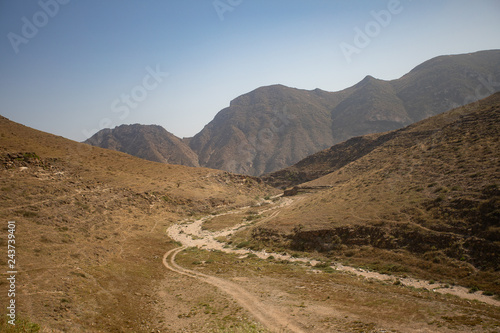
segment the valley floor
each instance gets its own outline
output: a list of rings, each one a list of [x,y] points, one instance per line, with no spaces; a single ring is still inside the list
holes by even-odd
[[[462,331],[495,332],[500,328],[499,301],[478,292],[470,294],[466,288],[406,277],[394,277],[336,263],[326,263],[319,258],[304,258],[286,253],[275,253],[247,249],[243,244],[231,245],[227,242],[233,234],[276,217],[282,208],[302,197],[274,198],[264,201],[262,206],[241,208],[221,214],[183,221],[168,228],[166,233],[181,246],[170,250],[163,256],[163,264],[185,283],[189,283],[191,287],[183,291],[183,298],[194,300],[200,297],[200,288],[216,288],[210,292],[229,300],[239,313],[238,320],[225,313],[230,306],[221,304],[221,298],[214,298],[196,303],[187,313],[179,313],[176,322],[168,325],[172,331],[195,331],[203,326],[203,331],[226,332],[333,332],[451,332]],[[185,327],[182,323],[183,319],[190,324]],[[257,219],[247,218],[252,215],[261,217]]]

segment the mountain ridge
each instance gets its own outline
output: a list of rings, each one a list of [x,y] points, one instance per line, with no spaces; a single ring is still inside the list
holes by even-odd
[[[221,111],[211,122],[190,141],[190,146],[200,157],[200,164],[216,168],[255,175],[266,173],[294,163],[314,152],[356,136],[387,131],[397,129],[428,117],[481,98],[500,90],[500,57],[500,49],[458,55],[440,56],[422,63],[400,78],[393,80],[381,80],[369,75],[353,86],[337,92],[324,92],[318,89],[310,91],[278,85],[258,88],[233,100],[228,108]],[[227,133],[219,134],[231,126],[235,127],[230,141]],[[248,130],[247,124],[252,124],[257,130]],[[264,138],[265,145],[259,143],[259,138]],[[281,126],[273,127],[273,121]]]
[[[439,56],[423,62],[398,79],[390,80],[381,80],[369,75],[355,85],[336,92],[330,92],[319,89],[309,90],[288,87],[281,84],[259,87],[230,101],[230,105],[218,112],[212,121],[193,137],[180,140],[184,152],[187,145],[195,155],[199,165],[237,173],[257,176],[279,170],[294,164],[307,156],[357,136],[394,130],[462,105],[478,100],[500,90],[500,50],[488,50],[464,54]],[[189,153],[191,164],[196,159]]]

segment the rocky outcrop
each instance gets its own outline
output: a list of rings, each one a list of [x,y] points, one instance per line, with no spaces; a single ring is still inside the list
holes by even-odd
[[[385,224],[381,225],[365,225],[345,226],[329,229],[306,230],[302,227],[296,227],[291,234],[283,234],[275,230],[263,228],[254,229],[252,237],[256,240],[272,244],[279,244],[295,251],[320,252],[333,252],[355,247],[370,246],[375,248],[391,250],[398,249],[405,250],[417,255],[423,255],[429,252],[440,251],[450,258],[469,262],[478,268],[485,269],[491,268],[496,270],[500,269],[500,245],[496,242],[473,236],[466,236],[448,232],[438,232],[407,224],[400,224],[394,225]]]

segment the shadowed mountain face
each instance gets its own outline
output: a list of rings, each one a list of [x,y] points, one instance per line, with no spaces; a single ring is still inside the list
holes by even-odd
[[[281,85],[262,87],[236,98],[194,137],[183,141],[158,126],[150,127],[125,127],[121,126],[113,130],[103,130],[86,142],[90,144],[122,151],[140,157],[156,161],[214,168],[249,175],[260,175],[285,168],[318,151],[357,136],[394,130],[429,117],[488,96],[500,90],[500,49],[469,54],[437,57],[421,64],[399,79],[390,81],[381,80],[368,76],[354,86],[338,92],[328,92],[317,89],[311,91],[292,88]]]
[[[393,130],[462,105],[478,100],[500,90],[500,51],[494,50],[469,54],[437,57],[418,66],[400,79],[389,81],[379,80],[369,76],[354,86],[338,92],[326,92],[318,89],[311,91],[290,88],[280,85],[259,88],[232,101],[229,107],[223,110],[199,133],[190,142],[190,147],[198,154],[201,165],[245,174],[258,175],[284,168],[317,151],[356,136]]]
[[[328,147],[333,140],[331,129],[332,123],[330,112],[330,106],[336,104],[340,99],[335,95],[331,95],[320,90],[308,91],[290,88],[279,85],[257,89],[232,101],[231,106],[223,110],[198,134],[190,142],[190,147],[199,154],[200,164],[223,170],[233,170],[238,173],[257,175],[264,171],[274,169],[280,165],[290,165],[302,157],[314,152]]]
[[[132,125],[122,125],[112,129],[105,129],[100,131],[84,142],[91,145],[124,152],[137,157],[152,161],[173,164],[177,164],[195,167],[199,167],[197,155],[180,139],[167,131],[163,127],[156,125],[143,125],[136,124]]]

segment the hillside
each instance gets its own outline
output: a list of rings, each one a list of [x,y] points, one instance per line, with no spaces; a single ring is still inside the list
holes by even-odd
[[[31,129],[0,116],[0,217],[4,224],[0,237],[0,246],[7,251],[7,221],[15,221],[17,285],[16,301],[19,327],[28,320],[42,326],[45,331],[66,332],[147,332],[165,330],[165,307],[176,303],[161,296],[159,287],[170,288],[176,285],[176,274],[167,274],[160,260],[164,252],[177,246],[165,234],[165,227],[176,221],[198,214],[208,214],[250,204],[272,191],[256,180],[221,171],[151,162],[122,153],[90,146]],[[8,284],[4,276],[0,284],[0,294],[7,295]],[[2,274],[7,272],[7,254],[0,259]],[[2,315],[0,331],[8,332],[4,321],[6,317]],[[0,301],[2,308],[6,308],[7,297],[1,296]],[[176,304],[180,312],[190,305]],[[179,326],[192,324],[188,321]]]
[[[500,51],[493,50],[468,54],[438,57],[421,64],[399,79],[390,81],[381,80],[368,76],[356,85],[339,92],[327,92],[319,90],[308,91],[278,85],[259,88],[232,101],[229,107],[223,110],[199,133],[190,140],[190,147],[198,154],[200,163],[204,166],[252,175],[267,173],[287,167],[320,150],[353,137],[371,133],[378,133],[397,129],[426,118],[485,97],[500,90]]]
[[[366,135],[353,138],[311,155],[303,159],[297,163],[289,167],[267,174],[260,176],[265,182],[275,187],[283,189],[289,187],[310,181],[326,175],[337,170],[369,153],[387,141],[395,137],[399,131],[398,130],[390,132]]]
[[[197,155],[180,139],[167,131],[163,127],[156,125],[145,125],[136,124],[132,125],[124,125],[118,126],[113,129],[103,129],[84,142],[94,146],[119,151],[151,161],[172,164],[177,164],[195,167],[199,166]]]
[[[482,266],[489,267],[487,262],[475,262],[483,249],[483,238],[496,232],[479,225],[469,232],[462,223],[453,227],[477,235],[458,245],[468,249],[471,239],[477,250],[464,254],[464,260],[452,261],[457,267],[447,264],[456,253],[440,252],[442,243],[430,242],[435,248],[418,262],[422,270],[414,272],[414,259],[401,248],[404,237],[386,238],[397,246],[382,253],[366,245],[366,236],[352,223],[353,234],[340,235],[345,243],[325,239],[316,244],[318,234],[329,235],[328,223],[350,223],[350,215],[365,218],[357,223],[371,225],[370,204],[386,225],[406,216],[391,215],[398,200],[408,200],[397,191],[405,184],[415,185],[401,176],[408,170],[385,170],[379,178],[374,171],[369,177],[357,169],[339,175],[342,179],[324,177],[316,180],[319,185],[332,184],[338,188],[290,197],[273,196],[279,192],[266,186],[258,179],[215,170],[151,162],[119,152],[98,148],[34,130],[0,117],[0,215],[5,224],[0,235],[0,247],[7,248],[8,228],[6,221],[15,221],[16,328],[6,325],[6,315],[0,317],[0,332],[264,332],[492,332],[500,325],[497,300],[479,292],[470,294],[456,286],[443,287],[447,284],[472,280],[484,291],[498,293],[492,280],[499,274],[493,270],[485,273]],[[487,142],[497,127],[486,125],[476,132],[475,118],[461,117],[469,134],[460,144],[471,142],[469,149]],[[483,161],[470,181],[457,179],[465,196],[474,195],[489,176],[496,177]],[[438,179],[439,183],[415,192],[430,195],[429,216],[438,215],[432,222],[439,221],[439,204],[450,199],[436,200],[432,197],[445,193],[446,182]],[[367,262],[370,267],[397,275],[363,278],[355,273],[365,271],[331,262],[333,255],[344,263],[361,264],[376,256],[378,263]],[[362,181],[370,182],[389,181],[377,187],[376,204],[361,195],[370,188],[360,185]],[[496,218],[486,197],[470,198],[478,201],[481,209],[469,211],[472,217],[477,213]],[[383,155],[374,155],[371,164],[361,163],[358,167],[377,170],[386,164],[390,167]],[[427,274],[438,281],[416,281],[410,286],[400,274],[421,276]],[[432,131],[444,124],[455,124],[453,117],[428,124]],[[481,155],[497,165],[498,157],[482,148]],[[5,278],[0,281],[0,293],[6,295],[11,286]],[[0,262],[4,277],[9,266],[6,255]],[[464,172],[469,176],[468,155],[462,155]],[[437,140],[425,148],[429,152],[438,151]],[[325,251],[329,244],[339,245],[340,252]],[[461,134],[453,125],[447,135]],[[6,309],[7,297],[1,297],[0,306]],[[495,189],[489,186],[483,195],[491,195]],[[414,130],[426,134],[427,129],[419,126]],[[268,252],[250,251],[265,246]],[[443,170],[435,169],[436,174],[446,175]],[[433,290],[448,291],[457,297]],[[457,192],[451,186],[446,194]],[[490,256],[498,255],[493,247]],[[408,216],[416,212],[406,209]]]
[[[439,279],[500,294],[498,283],[500,264],[500,167],[500,92],[488,98],[424,120],[397,131],[352,139],[308,158],[295,166],[299,170],[304,170],[304,179],[332,171],[326,175],[299,186],[298,196],[304,196],[282,211],[279,216],[254,228],[251,234],[254,247],[325,253],[330,258],[387,272],[412,274],[427,279]]]

